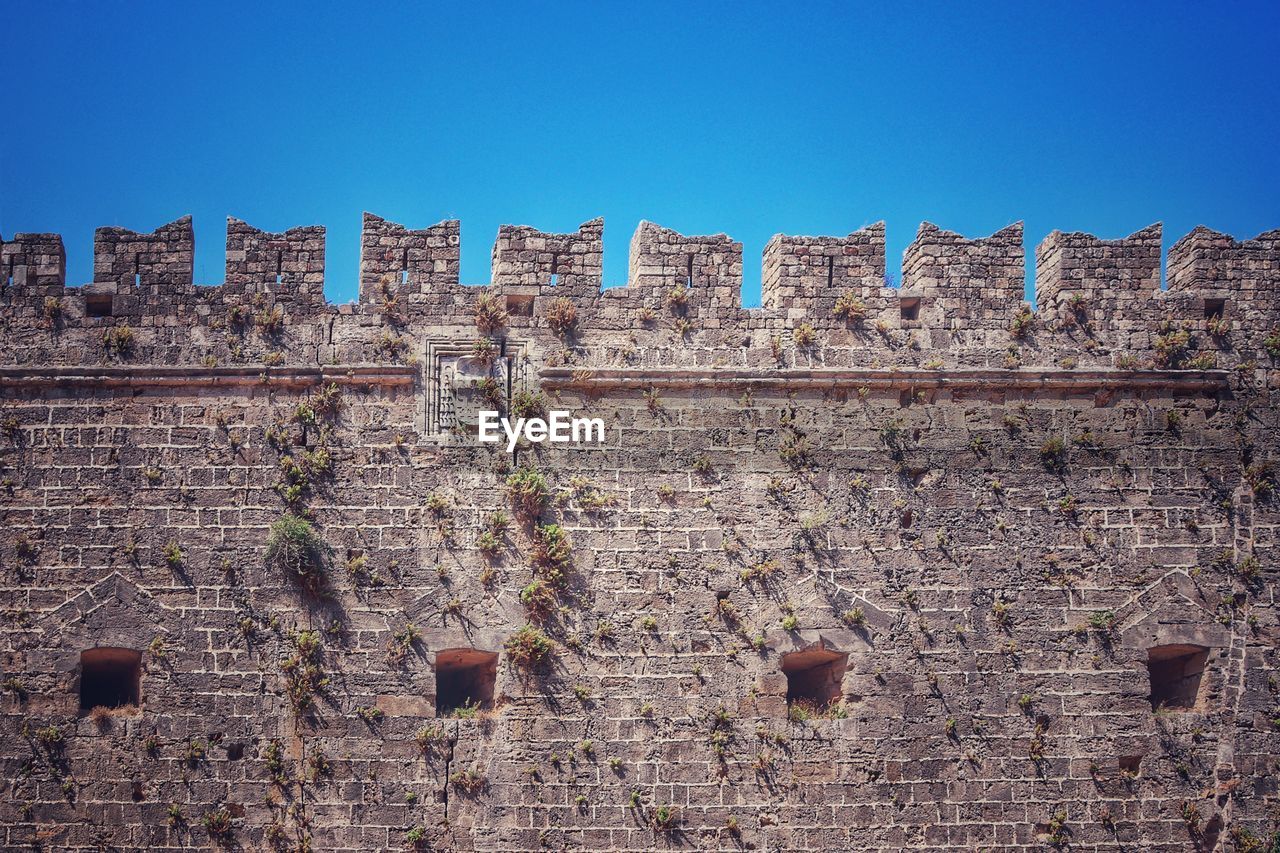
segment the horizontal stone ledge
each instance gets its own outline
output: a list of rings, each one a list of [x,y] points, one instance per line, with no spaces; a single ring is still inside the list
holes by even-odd
[[[1168,370],[964,369],[855,369],[833,368],[793,369],[744,369],[722,368],[675,369],[600,369],[554,367],[540,370],[542,384],[553,387],[608,388],[798,388],[947,389],[1010,390],[1086,391],[1164,389],[1205,393],[1211,393],[1229,389],[1229,371],[1220,370],[1196,371]]]
[[[132,365],[113,365],[88,367],[0,367],[0,387],[84,387],[101,388],[124,387],[190,387],[194,388],[264,386],[277,387],[308,387],[330,382],[341,385],[376,386],[410,386],[414,384],[418,368],[406,365],[335,365],[320,367],[223,367]]]

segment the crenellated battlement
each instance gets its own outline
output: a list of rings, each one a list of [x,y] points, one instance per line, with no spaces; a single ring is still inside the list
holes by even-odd
[[[723,234],[704,236],[688,236],[643,220],[634,233],[630,244],[627,293],[647,304],[671,303],[675,293],[682,293],[685,305],[692,311],[741,308],[742,264],[742,244]]]
[[[1023,300],[1025,273],[1022,223],[1016,223],[985,238],[969,239],[926,222],[921,225],[916,237],[904,253],[902,286],[904,291],[918,294],[921,300],[920,317],[922,324],[939,328],[999,330],[1007,329],[1011,317]]]
[[[360,264],[360,303],[370,303],[381,297],[385,299],[388,292],[401,296],[426,291],[437,285],[457,285],[459,281],[460,257],[460,221],[454,220],[444,221],[424,229],[412,230],[367,212],[363,216]]]
[[[65,254],[58,234],[18,234],[1,243],[4,287],[0,310],[22,359],[77,363],[102,357],[102,326],[136,326],[140,360],[171,361],[272,358],[377,360],[386,339],[438,328],[473,329],[480,296],[497,297],[503,328],[558,348],[567,343],[586,361],[618,357],[613,333],[629,333],[622,351],[661,363],[731,357],[753,366],[781,363],[947,365],[984,367],[1076,364],[1104,367],[1152,360],[1168,343],[1169,325],[1187,329],[1190,339],[1165,366],[1254,360],[1269,364],[1273,347],[1265,343],[1280,321],[1280,230],[1243,241],[1200,227],[1175,243],[1169,253],[1169,290],[1160,289],[1162,227],[1158,223],[1117,241],[1086,234],[1053,232],[1036,247],[1035,315],[1025,306],[1026,256],[1022,223],[973,239],[925,222],[904,254],[901,287],[887,286],[883,221],[840,236],[774,236],[763,249],[760,308],[741,305],[743,245],[725,234],[691,236],[645,221],[631,238],[627,283],[603,289],[603,219],[595,218],[566,234],[504,224],[492,247],[492,283],[468,287],[460,284],[461,234],[456,219],[415,230],[366,212],[362,228],[358,302],[336,307],[324,300],[325,228],[311,225],[271,234],[233,217],[227,223],[225,284],[204,287],[193,281],[194,227],[188,215],[145,234],[120,227],[99,227],[94,236],[94,281],[78,288],[65,288]],[[240,346],[219,330],[271,329],[261,346]],[[571,326],[547,320],[554,301],[566,299],[576,308]]]
[[[1102,240],[1089,234],[1053,232],[1036,248],[1036,292],[1040,313],[1046,322],[1057,326],[1083,329],[1089,337],[1116,349],[1129,349],[1142,343],[1133,336],[1149,332],[1152,320],[1152,301],[1159,295],[1162,228],[1158,222],[1119,240]]]
[[[181,291],[192,287],[195,242],[192,219],[188,214],[145,235],[120,227],[104,227],[96,229],[94,237],[94,283],[115,283],[122,288],[136,287],[152,294],[160,293],[159,288]]]
[[[0,281],[7,295],[18,294],[35,294],[43,288],[62,288],[65,284],[65,252],[61,236],[57,234],[41,233],[18,233],[7,239],[0,235]]]
[[[1255,330],[1268,330],[1280,321],[1280,230],[1265,232],[1250,240],[1238,241],[1230,236],[1201,226],[1176,242],[1169,250],[1167,272],[1169,293],[1185,294],[1199,300],[1205,317],[1215,312],[1229,320],[1234,319]],[[1252,314],[1241,310],[1242,306],[1252,308]]]
[[[322,307],[325,303],[323,290],[325,270],[325,230],[323,226],[295,227],[281,233],[265,232],[235,218],[229,218],[227,226],[226,259],[226,287],[228,291],[247,294],[270,291],[277,301],[310,307]]]
[[[775,235],[765,247],[762,268],[762,306],[767,309],[783,311],[798,318],[813,314],[834,316],[835,304],[842,294],[849,293],[871,306],[883,301],[885,286],[885,223],[878,222],[842,237],[811,237]]]
[[[529,286],[562,288],[563,295],[593,296],[598,294],[602,284],[603,262],[603,218],[596,218],[581,225],[577,232],[565,234],[543,232],[528,226],[501,225],[492,252],[492,284],[499,286]]]

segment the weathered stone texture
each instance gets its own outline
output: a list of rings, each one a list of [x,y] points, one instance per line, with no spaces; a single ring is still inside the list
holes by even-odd
[[[839,237],[774,237],[764,252],[764,307],[741,308],[741,243],[639,226],[628,286],[600,292],[602,222],[565,236],[504,226],[495,247],[492,285],[460,286],[456,221],[415,231],[366,215],[358,304],[324,303],[322,229],[268,234],[231,220],[225,286],[191,284],[189,219],[147,235],[101,228],[92,286],[66,289],[57,235],[18,235],[3,242],[0,372],[0,669],[0,848],[61,850],[210,848],[321,850],[456,850],[1255,850],[1274,833],[1280,728],[1275,593],[1280,509],[1274,496],[1280,351],[1276,231],[1243,242],[1199,228],[1171,249],[1168,293],[1159,292],[1159,226],[1118,242],[1055,233],[1038,249],[1038,312],[1026,318],[1020,225],[974,241],[925,224],[907,254],[904,291],[886,288],[882,224]],[[523,446],[511,455],[458,434],[479,394],[509,406],[521,389],[610,425],[605,446]],[[81,707],[82,651],[104,647],[142,651],[141,708],[94,714]],[[470,660],[457,649],[498,653],[493,707],[439,717],[437,661]],[[318,592],[265,558],[270,530],[290,510],[305,515],[330,551]],[[839,662],[804,683],[840,693],[839,711],[806,715],[789,695],[783,659]],[[538,524],[560,524],[572,546],[564,580],[539,612],[526,591],[547,569]],[[504,483],[524,465],[545,473],[553,496],[536,520],[517,513]],[[554,644],[544,666],[523,669],[506,644],[530,623]],[[1147,669],[1150,650],[1182,660],[1172,678]],[[499,510],[512,522],[486,541]]]

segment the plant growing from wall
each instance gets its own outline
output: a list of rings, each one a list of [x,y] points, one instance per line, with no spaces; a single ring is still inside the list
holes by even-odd
[[[35,735],[37,741],[48,750],[52,752],[62,749],[65,742],[65,735],[60,727],[56,725],[50,725],[36,730]]]
[[[547,399],[541,391],[533,390],[519,390],[513,395],[510,406],[511,415],[518,418],[545,417],[548,407]]]
[[[333,773],[332,767],[327,757],[319,747],[313,747],[307,755],[307,766],[310,773],[310,777],[312,781],[317,781],[321,779],[331,777]]]
[[[401,360],[409,345],[408,341],[402,336],[383,331],[379,335],[373,345],[373,350],[376,355],[380,355],[393,362]]]
[[[864,610],[860,605],[846,610],[840,615],[843,622],[851,627],[860,628],[865,626],[867,621]]]
[[[679,313],[684,311],[687,307],[689,296],[689,289],[682,283],[678,283],[668,291],[667,298],[668,305],[673,312]]]
[[[292,513],[286,513],[271,525],[265,555],[267,565],[294,577],[310,592],[315,593],[324,586],[329,549],[306,519]]]
[[[438,724],[424,724],[414,733],[414,739],[421,751],[425,754],[439,752],[447,740],[443,728]]]
[[[496,410],[502,410],[505,402],[505,389],[502,382],[494,376],[487,376],[473,383],[475,387],[487,404]]]
[[[1200,814],[1197,805],[1193,802],[1184,799],[1180,807],[1180,813],[1190,833],[1194,835],[1198,834],[1200,827]]]
[[[330,680],[322,671],[323,651],[322,642],[319,632],[312,630],[305,630],[296,633],[292,638],[293,654],[280,664],[286,679],[286,693],[295,713],[308,712],[314,705],[315,697],[327,687]]]
[[[1021,339],[1025,338],[1034,326],[1035,320],[1035,316],[1029,306],[1024,304],[1020,308],[1018,312],[1011,321],[1010,330],[1011,336],[1016,339]]]
[[[1012,607],[1007,601],[997,599],[992,606],[992,615],[998,626],[1003,630],[1008,630],[1012,621]]]
[[[162,662],[168,660],[169,652],[167,642],[163,636],[156,636],[150,642],[147,649],[149,656],[154,660]]]
[[[658,391],[655,387],[651,387],[643,392],[643,395],[647,409],[650,413],[655,414],[659,413],[663,407],[661,399]]]
[[[500,297],[491,293],[481,293],[477,298],[475,310],[475,318],[477,326],[481,331],[487,334],[505,327],[508,318],[507,313]]]
[[[164,547],[162,551],[162,555],[165,562],[168,567],[173,570],[177,570],[181,568],[183,564],[184,555],[180,547],[177,542],[170,540]]]
[[[201,819],[201,824],[210,837],[217,842],[224,842],[230,839],[232,835],[232,817],[227,807],[219,807],[205,813]]]
[[[1165,319],[1158,325],[1158,332],[1153,341],[1155,352],[1152,362],[1155,367],[1176,369],[1184,366],[1193,343],[1190,331],[1187,326],[1175,326],[1172,321]]]
[[[476,544],[477,550],[488,559],[491,559],[501,552],[503,545],[502,539],[492,531],[487,529],[479,532],[476,538]]]
[[[1066,468],[1068,453],[1066,445],[1062,438],[1058,436],[1052,436],[1041,445],[1039,455],[1043,466],[1047,469],[1054,472],[1060,472]]]
[[[1231,321],[1227,317],[1220,315],[1215,315],[1206,319],[1206,330],[1216,339],[1222,339],[1228,336],[1231,328]]]
[[[1276,477],[1274,464],[1268,461],[1251,464],[1244,470],[1244,477],[1255,497],[1263,501],[1270,499],[1276,491]]]
[[[332,457],[324,447],[319,447],[313,450],[304,449],[294,454],[287,454],[280,457],[279,464],[281,478],[275,487],[277,492],[289,507],[297,507],[304,499],[315,481],[332,475],[333,471]],[[300,412],[305,409],[307,417],[314,418],[314,413],[306,403],[299,407]]]
[[[507,477],[505,487],[507,496],[518,516],[527,521],[536,520],[546,507],[549,497],[549,487],[545,476],[535,468],[525,466],[520,468]]]
[[[449,782],[469,796],[474,796],[484,789],[488,783],[485,776],[473,767],[450,774]]]
[[[552,641],[539,629],[531,625],[525,625],[508,639],[504,645],[508,659],[515,665],[527,670],[530,670],[542,664],[553,651]]]
[[[187,743],[184,755],[184,759],[189,766],[193,767],[197,766],[200,762],[204,761],[207,755],[207,748],[205,742],[199,739],[190,739]]]
[[[1069,840],[1071,833],[1067,826],[1068,812],[1064,809],[1059,809],[1054,812],[1048,823],[1048,842],[1055,846],[1065,845]]]
[[[132,329],[126,325],[110,327],[104,330],[102,336],[102,343],[107,356],[114,355],[123,358],[131,354],[134,348],[134,335]]]
[[[388,642],[387,653],[389,663],[395,666],[401,666],[421,638],[421,631],[412,623],[406,623],[402,629],[394,633]]]
[[[385,716],[384,712],[379,708],[375,706],[360,706],[355,709],[356,715],[362,719],[368,725],[373,726],[380,722]]]
[[[1110,632],[1114,626],[1116,619],[1114,611],[1107,609],[1092,612],[1089,618],[1089,627],[1100,632]]]
[[[1270,333],[1263,338],[1262,345],[1266,352],[1274,359],[1280,359],[1280,325],[1272,329]]]
[[[277,305],[264,308],[255,316],[255,323],[259,330],[264,336],[273,337],[278,336],[283,329],[284,323],[284,315],[282,306]]]
[[[61,318],[63,311],[63,307],[61,298],[49,296],[44,299],[42,311],[42,317],[46,325],[51,327],[56,325]]]
[[[675,807],[663,805],[655,808],[651,815],[650,821],[655,831],[666,833],[673,831],[679,825],[679,812]]]
[[[851,325],[860,324],[867,315],[867,306],[853,291],[844,291],[837,297],[833,312],[836,317]]]
[[[546,319],[549,327],[558,337],[565,338],[570,337],[574,331],[577,321],[576,308],[571,300],[563,296],[552,301],[546,310]]]
[[[324,420],[332,420],[336,418],[342,405],[342,393],[340,387],[334,382],[330,382],[323,385],[321,389],[311,397],[309,405],[317,418]]]
[[[284,749],[282,744],[279,740],[273,739],[264,747],[263,757],[270,779],[278,786],[282,786],[288,782],[284,760]]]
[[[472,346],[471,357],[481,364],[487,366],[491,365],[496,361],[498,354],[498,349],[492,340],[486,337],[480,337],[475,340]]]
[[[519,596],[522,603],[538,618],[544,618],[556,609],[558,602],[558,594],[554,586],[542,578],[535,578],[522,589]]]
[[[782,438],[779,444],[778,454],[780,459],[786,464],[794,468],[804,467],[809,461],[811,456],[811,447],[807,438],[793,429]]]

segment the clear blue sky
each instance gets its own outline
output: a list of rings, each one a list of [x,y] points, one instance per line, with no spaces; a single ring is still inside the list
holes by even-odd
[[[360,214],[364,209],[417,228],[449,217],[462,219],[464,283],[486,282],[493,237],[503,221],[563,232],[598,214],[606,217],[605,284],[624,282],[629,235],[643,218],[689,233],[725,232],[744,242],[746,299],[758,303],[760,252],[772,233],[842,234],[879,219],[887,220],[891,273],[923,218],[974,237],[1024,218],[1029,251],[1054,228],[1118,237],[1162,219],[1167,245],[1201,222],[1243,238],[1280,225],[1280,2],[1252,4],[1019,3],[873,4],[452,4],[246,5],[6,3],[0,56],[5,117],[0,135],[0,234],[53,230],[65,236],[70,283],[90,280],[92,230],[102,224],[147,231],[186,212],[195,215],[198,283],[222,282],[226,215],[272,230],[313,223],[328,227],[327,296],[343,302],[355,294]]]

